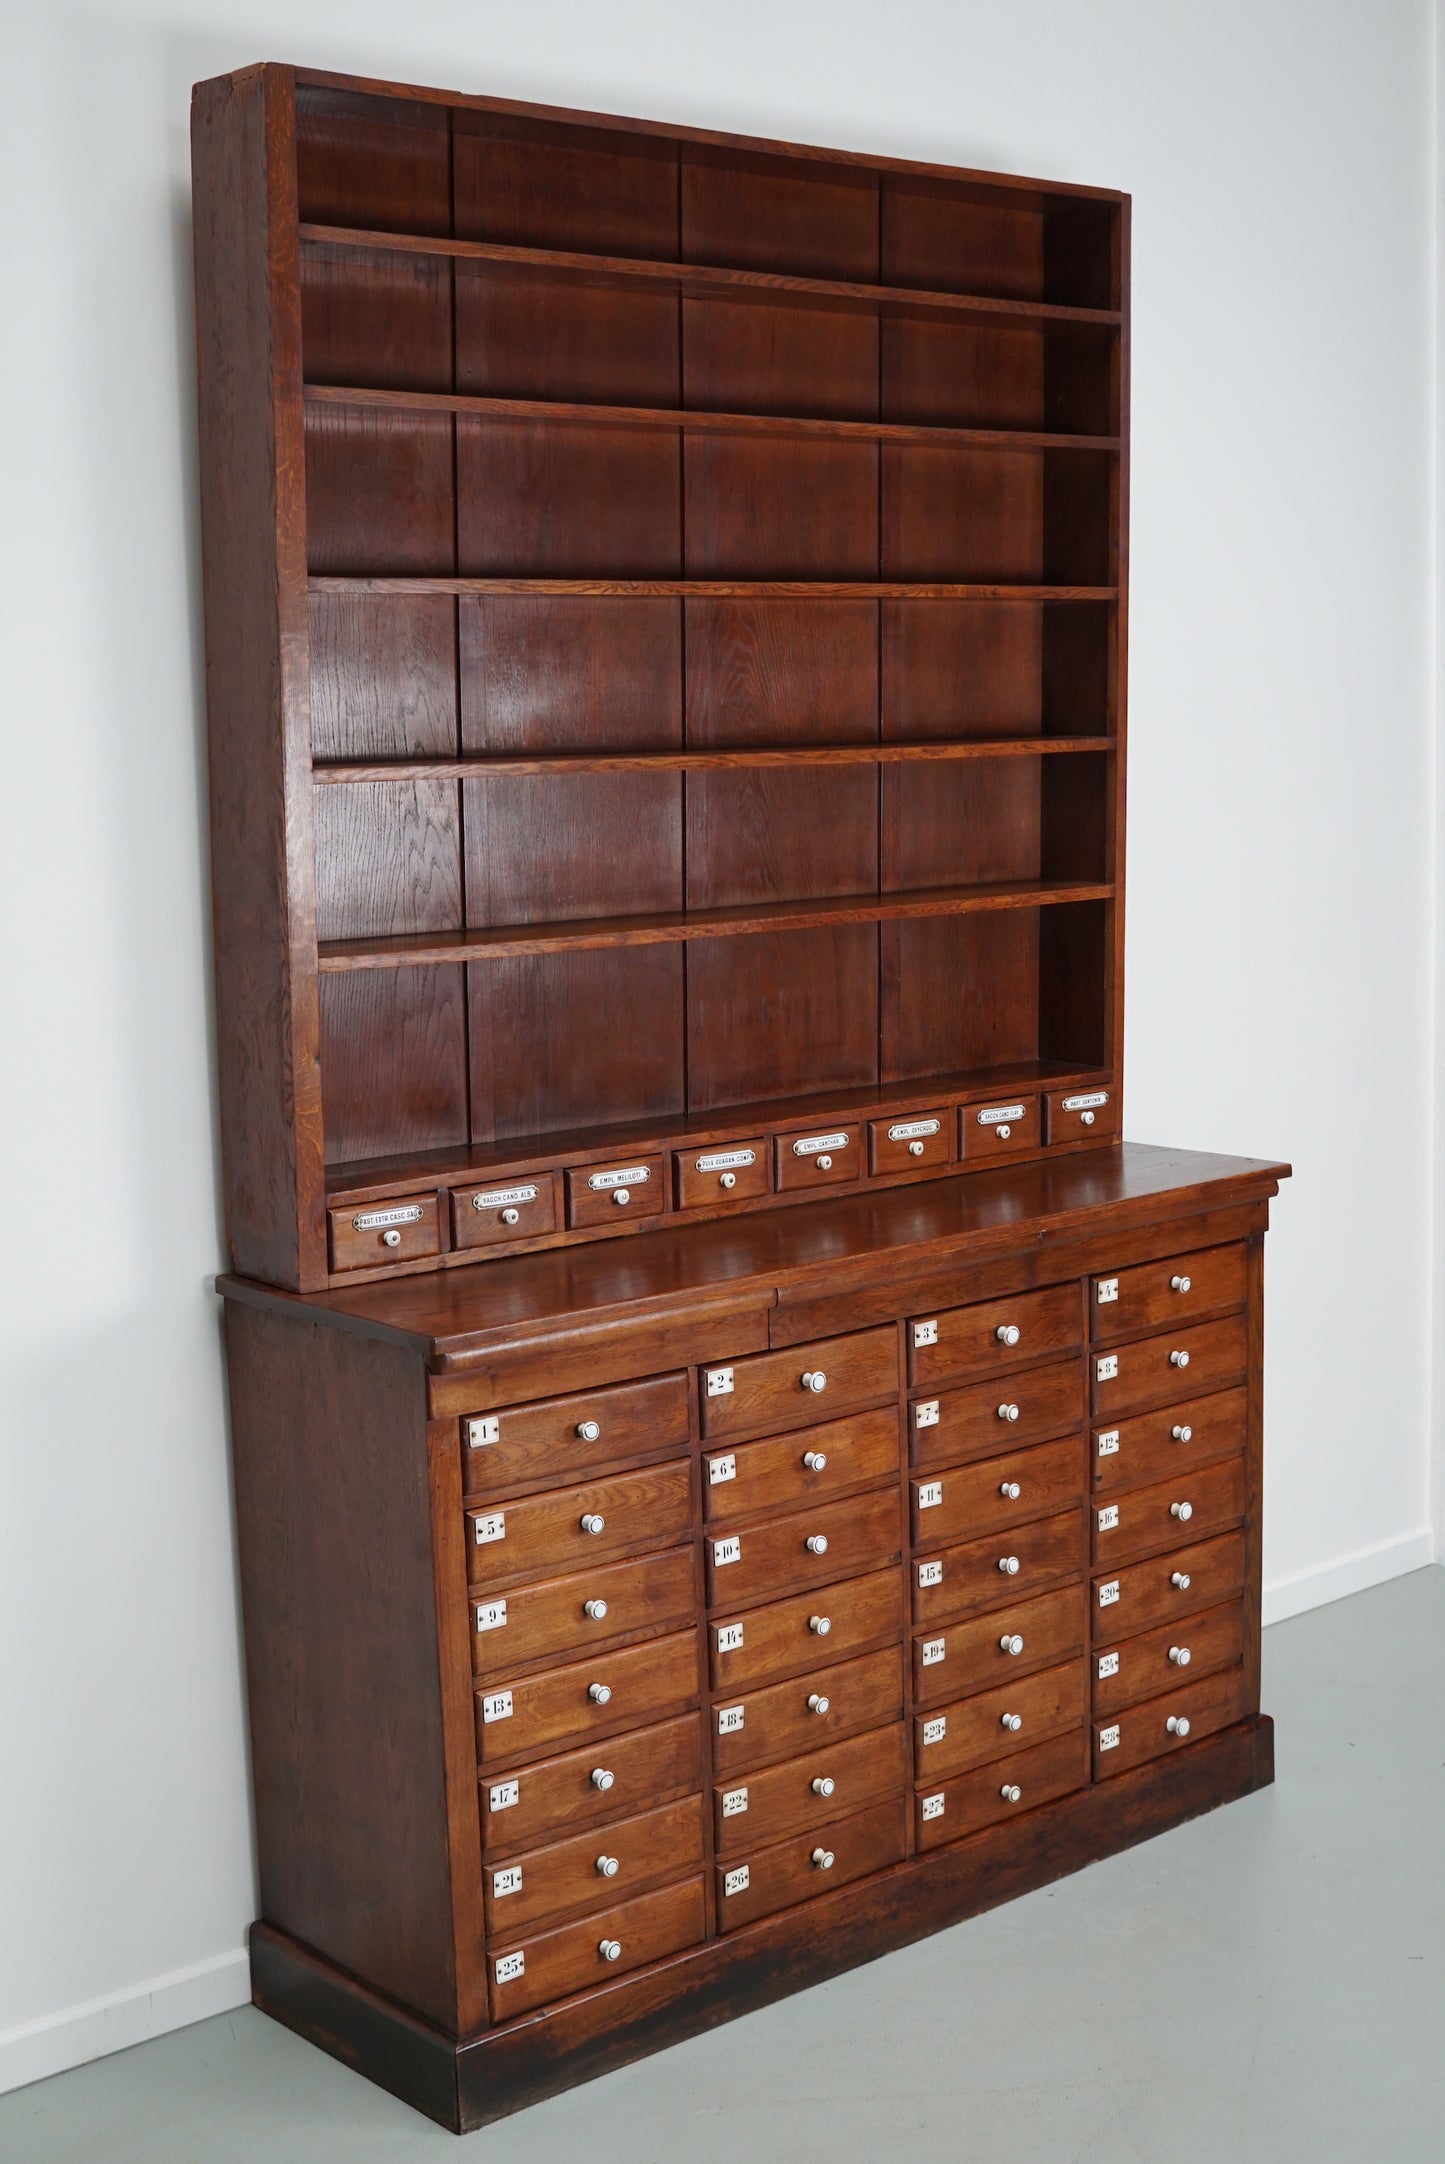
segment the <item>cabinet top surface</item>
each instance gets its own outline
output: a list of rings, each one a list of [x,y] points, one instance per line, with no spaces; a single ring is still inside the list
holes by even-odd
[[[224,1297],[301,1312],[313,1320],[414,1347],[434,1364],[547,1332],[614,1308],[664,1317],[708,1300],[753,1296],[780,1286],[839,1292],[907,1255],[909,1262],[972,1262],[998,1253],[1168,1216],[1268,1198],[1292,1169],[1281,1162],[1126,1143],[1077,1154],[739,1220],[667,1228],[600,1246],[554,1250],[478,1263],[472,1267],[300,1296],[227,1274],[216,1281]]]

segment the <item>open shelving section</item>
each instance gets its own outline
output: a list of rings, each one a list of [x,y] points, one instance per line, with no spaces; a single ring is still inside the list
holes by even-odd
[[[303,1290],[362,1275],[476,1260],[456,1236],[458,1188],[493,1169],[530,1168],[558,1181],[623,1149],[661,1160],[664,1213],[761,1210],[808,1197],[777,1172],[777,1141],[813,1119],[936,1113],[948,1149],[844,1155],[842,1187],[951,1175],[988,1161],[975,1113],[1026,1098],[1011,1143],[1026,1154],[1096,1145],[1117,1134],[1121,1083],[1127,448],[1127,205],[1111,194],[472,99],[386,92],[306,71],[266,70],[265,216],[207,236],[208,309],[259,408],[233,413],[225,350],[202,351],[203,435],[272,445],[264,472],[209,455],[205,525],[215,818],[223,1115],[231,1240],[240,1269]],[[436,1188],[436,1244],[366,1251],[337,1228],[352,1204]],[[730,1139],[771,1152],[766,1189],[697,1198],[675,1153]],[[632,1231],[647,1213],[570,1214],[561,1198],[552,1224],[519,1227],[510,1250]],[[1092,1129],[1052,1109],[1067,1089],[1098,1098]]]

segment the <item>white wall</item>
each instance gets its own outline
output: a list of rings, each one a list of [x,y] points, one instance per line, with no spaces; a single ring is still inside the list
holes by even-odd
[[[2,19],[7,411],[13,414],[3,518],[6,680],[3,1131],[21,1139],[7,1167],[0,1570],[0,2086],[245,1997],[240,1951],[253,1900],[222,1384],[208,1274],[219,1264],[209,1041],[186,141],[191,81],[263,57],[1124,187],[1136,195],[1129,1126],[1133,1136],[1293,1159],[1270,1259],[1268,1576],[1279,1614],[1427,1557],[1431,976],[1432,58],[1427,0],[1090,0],[771,1],[435,1],[399,11],[391,0],[98,0],[87,10],[12,2]]]

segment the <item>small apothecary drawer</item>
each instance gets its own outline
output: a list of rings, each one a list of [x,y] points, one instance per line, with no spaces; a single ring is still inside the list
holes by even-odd
[[[1243,1669],[1233,1668],[1186,1687],[1177,1688],[1108,1720],[1094,1723],[1094,1773],[1099,1781],[1215,1733],[1243,1717],[1247,1709]]]
[[[1239,1595],[1243,1589],[1246,1559],[1244,1533],[1236,1531],[1121,1568],[1111,1575],[1096,1575],[1092,1581],[1093,1639],[1099,1644],[1198,1612]]]
[[[1083,1318],[1078,1280],[1060,1285],[911,1319],[908,1330],[910,1382],[917,1388],[942,1383],[974,1372],[1025,1362],[1078,1347],[1083,1341]]]
[[[1087,1716],[1088,1683],[1083,1662],[1075,1661],[1006,1684],[945,1707],[935,1713],[918,1713],[914,1720],[916,1777],[921,1783],[941,1779],[1081,1725]]]
[[[820,1665],[786,1681],[743,1694],[732,1703],[741,1707],[743,1719],[729,1723],[724,1734],[713,1733],[712,1744],[714,1772],[727,1778],[793,1753],[810,1750],[824,1743],[900,1721],[905,1706],[901,1648],[896,1645],[832,1665]]]
[[[475,1692],[478,1759],[483,1765],[568,1744],[578,1738],[652,1723],[695,1705],[699,1690],[697,1634],[695,1628],[499,1682],[480,1685]]]
[[[523,1852],[587,1826],[641,1811],[699,1788],[702,1774],[701,1723],[691,1714],[652,1727],[598,1740],[570,1753],[508,1773],[483,1774],[481,1784],[483,1850],[489,1856]]]
[[[1247,1421],[1247,1392],[1241,1387],[1125,1419],[1112,1426],[1096,1428],[1092,1436],[1094,1491],[1109,1493],[1243,1450]]]
[[[451,1192],[452,1238],[455,1249],[485,1248],[550,1234],[558,1229],[557,1174],[543,1172],[512,1181],[455,1189]]]
[[[917,1847],[921,1852],[953,1841],[1075,1791],[1087,1783],[1089,1775],[1089,1741],[1087,1731],[1079,1728],[919,1793],[916,1801]]]
[[[1020,1599],[990,1613],[935,1630],[916,1631],[912,1643],[914,1700],[917,1705],[937,1704],[1082,1655],[1088,1640],[1087,1594],[1082,1584],[1070,1584],[1035,1599]]]
[[[1038,1149],[1041,1139],[1038,1097],[1022,1095],[998,1099],[985,1104],[967,1104],[960,1109],[959,1154],[972,1166]]]
[[[497,1593],[474,1593],[470,1601],[474,1673],[493,1677],[518,1664],[581,1652],[590,1644],[609,1643],[644,1633],[682,1627],[695,1617],[693,1550],[682,1548]]]
[[[703,1512],[710,1525],[724,1524],[766,1510],[793,1508],[814,1501],[825,1502],[849,1489],[896,1475],[899,1468],[899,1426],[896,1408],[887,1407],[773,1438],[706,1453],[703,1460]]]
[[[754,1138],[744,1141],[672,1153],[676,1206],[681,1209],[716,1206],[764,1196],[770,1192],[770,1173],[766,1138]]]
[[[677,1371],[639,1381],[511,1407],[461,1420],[464,1494],[471,1497],[580,1479],[633,1459],[685,1452],[689,1433],[687,1376]]]
[[[331,1267],[335,1272],[370,1269],[438,1255],[441,1249],[439,1203],[435,1193],[371,1202],[329,1211]]]
[[[491,2013],[498,2023],[666,1957],[702,1940],[705,1929],[705,1882],[700,1878],[635,1899],[583,1921],[572,1923],[507,1952],[494,1953],[489,1964]]]
[[[1079,1366],[1078,1360],[1062,1360],[1049,1367],[1012,1372],[916,1401],[910,1407],[911,1461],[917,1470],[958,1464],[1060,1436],[1082,1424],[1084,1404]]]
[[[869,1170],[875,1177],[946,1165],[955,1159],[955,1126],[951,1109],[913,1112],[869,1121]]]
[[[1127,1562],[1178,1542],[1181,1537],[1201,1541],[1243,1520],[1246,1506],[1245,1462],[1241,1454],[1212,1465],[1188,1471],[1105,1503],[1096,1499],[1093,1509],[1093,1559],[1096,1570]]]
[[[900,1793],[906,1784],[906,1732],[900,1720],[890,1726],[843,1741],[831,1741],[822,1735],[797,1758],[748,1775],[745,1781],[727,1780],[714,1787],[715,1852],[725,1856],[776,1840],[792,1832],[859,1809],[889,1795]]]
[[[792,1192],[857,1181],[863,1176],[861,1125],[840,1123],[834,1127],[774,1137],[776,1186],[781,1191]]]
[[[473,1586],[501,1586],[522,1577],[572,1571],[646,1549],[666,1548],[686,1539],[691,1527],[691,1470],[686,1460],[676,1460],[574,1487],[531,1496],[493,1508],[473,1508],[466,1511],[468,1575]]]
[[[1238,1599],[1112,1645],[1099,1645],[1094,1656],[1093,1707],[1099,1718],[1241,1662],[1244,1645],[1244,1607]]]
[[[657,1884],[666,1884],[700,1872],[704,1866],[703,1799],[697,1795],[598,1830],[586,1831],[504,1863],[490,1863],[483,1873],[487,1933],[494,1942],[546,1925],[557,1918],[609,1908]]]
[[[1084,1497],[1086,1490],[1085,1460],[1079,1437],[1070,1438],[953,1469],[935,1476],[914,1477],[911,1482],[912,1527],[915,1544],[953,1544],[994,1527],[1003,1528],[1024,1523]]]
[[[570,1228],[592,1227],[662,1214],[665,1204],[662,1158],[653,1155],[602,1165],[569,1168],[566,1174],[568,1224]]]
[[[1095,1419],[1176,1403],[1201,1391],[1242,1380],[1247,1362],[1246,1318],[1242,1313],[1212,1322],[1190,1324],[1162,1335],[1122,1345],[1107,1354],[1096,1349],[1090,1356],[1092,1407]]]
[[[828,1584],[842,1576],[897,1560],[902,1550],[897,1492],[891,1487],[878,1492],[812,1507],[734,1532],[711,1531],[703,1545],[709,1606],[770,1600],[795,1588]]]
[[[901,1794],[845,1820],[833,1822],[756,1852],[734,1865],[719,1860],[716,1866],[718,1928],[724,1932],[878,1872],[902,1860],[906,1845],[905,1800]]]
[[[803,1427],[828,1414],[894,1394],[898,1382],[897,1333],[890,1326],[706,1367],[700,1377],[702,1432],[708,1440]]]
[[[901,1632],[902,1614],[900,1575],[896,1568],[887,1568],[813,1592],[805,1593],[708,1625],[712,1683],[716,1691],[729,1692],[805,1670],[829,1659],[844,1659]]]
[[[1001,1530],[931,1555],[920,1549],[913,1565],[913,1615],[918,1624],[944,1622],[1044,1590],[1086,1569],[1087,1543],[1083,1509],[1077,1507],[1020,1527]]]
[[[1083,1140],[1095,1140],[1115,1136],[1119,1130],[1118,1095],[1112,1088],[1091,1089],[1048,1092],[1044,1100],[1046,1113],[1046,1139],[1051,1144]]]
[[[1143,1264],[1092,1280],[1090,1291],[1091,1332],[1095,1338],[1104,1340],[1244,1304],[1247,1296],[1247,1246],[1240,1242]]]

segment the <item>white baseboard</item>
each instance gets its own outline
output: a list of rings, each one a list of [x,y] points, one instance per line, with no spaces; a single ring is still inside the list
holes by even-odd
[[[250,2002],[248,1957],[244,1948],[163,1975],[114,1997],[89,2001],[0,2033],[0,2094]]]
[[[1266,1626],[1345,1597],[1433,1563],[1437,1559],[1433,1530],[1428,1524],[1408,1534],[1383,1541],[1263,1585],[1263,1621]]]

